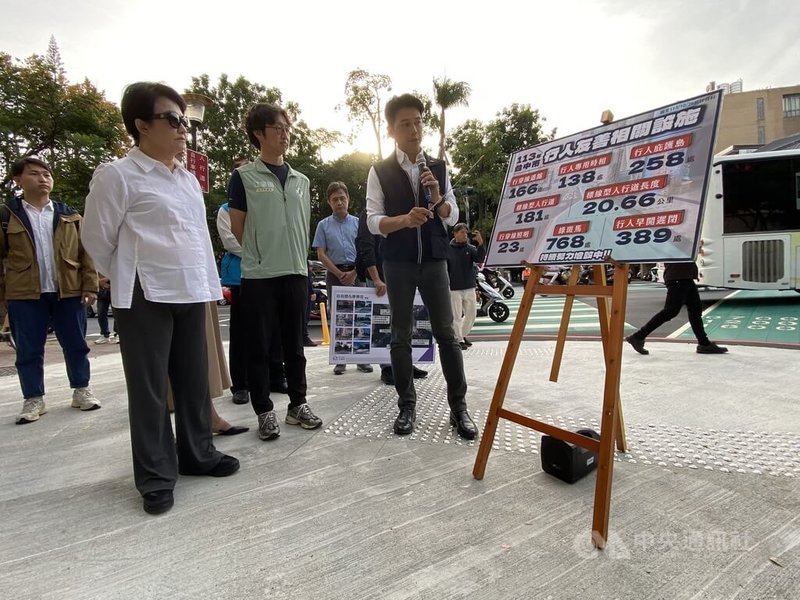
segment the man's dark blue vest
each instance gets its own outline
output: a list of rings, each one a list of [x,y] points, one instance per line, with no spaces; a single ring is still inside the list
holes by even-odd
[[[387,261],[420,263],[426,261],[447,259],[448,253],[448,236],[443,223],[438,214],[418,228],[405,228],[389,234],[382,243],[381,248],[383,259]],[[409,177],[400,166],[394,152],[388,158],[378,163],[374,167],[384,194],[384,209],[386,215],[392,217],[406,214],[415,206],[427,207],[422,186],[418,186],[416,198]],[[444,196],[446,181],[446,166],[444,162],[426,155],[427,164],[439,183],[440,194]]]

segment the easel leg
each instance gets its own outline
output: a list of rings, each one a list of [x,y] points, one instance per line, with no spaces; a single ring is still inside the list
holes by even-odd
[[[557,382],[561,364],[566,339],[574,300],[574,295],[567,295],[565,299],[563,311],[553,359],[551,367],[550,378],[550,382]],[[569,286],[576,285],[580,272],[580,265],[573,265],[568,282]]]
[[[521,301],[498,378],[473,469],[473,477],[479,480],[483,478],[499,420],[498,413],[502,406],[525,329],[534,298],[536,286],[542,275],[543,267],[533,267]]]
[[[608,307],[608,299],[605,297],[596,297],[603,349],[607,367],[608,369],[609,347],[609,333],[610,317]],[[616,446],[618,451],[623,452],[627,451],[626,431],[624,425],[624,419],[619,391],[617,388],[617,411],[618,419],[616,429]],[[606,282],[604,268],[596,265],[593,269],[594,277],[596,282],[600,281],[604,286]],[[624,317],[623,319],[623,329],[624,327]],[[627,277],[626,282],[627,287]]]
[[[598,464],[595,494],[592,534],[592,543],[599,549],[605,548],[607,542],[613,470],[615,432],[619,417],[619,408],[618,397],[620,380],[622,344],[624,331],[624,323],[627,295],[627,283],[628,265],[616,265],[615,270],[611,314],[609,326],[608,351],[606,355],[606,372],[601,429],[600,450]]]

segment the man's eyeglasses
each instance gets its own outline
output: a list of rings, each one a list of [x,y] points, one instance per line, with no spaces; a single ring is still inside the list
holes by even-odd
[[[266,125],[265,128],[274,129],[279,136],[283,134],[290,135],[291,133],[291,127],[282,125]]]
[[[169,111],[160,113],[152,115],[151,119],[164,119],[168,121],[169,126],[175,129],[179,129],[181,125],[186,129],[190,129],[190,123],[186,116],[180,114],[174,111]]]

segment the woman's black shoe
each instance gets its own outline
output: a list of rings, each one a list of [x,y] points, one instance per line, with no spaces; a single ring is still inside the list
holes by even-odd
[[[166,490],[159,490],[143,494],[143,510],[149,514],[155,515],[164,513],[171,509],[174,504],[173,490]]]

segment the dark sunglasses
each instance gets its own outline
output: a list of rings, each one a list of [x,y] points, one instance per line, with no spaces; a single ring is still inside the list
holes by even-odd
[[[190,123],[186,116],[180,114],[174,111],[166,111],[168,112],[159,113],[152,115],[151,120],[160,119],[166,119],[170,127],[177,129],[182,125],[186,130],[190,129]]]

